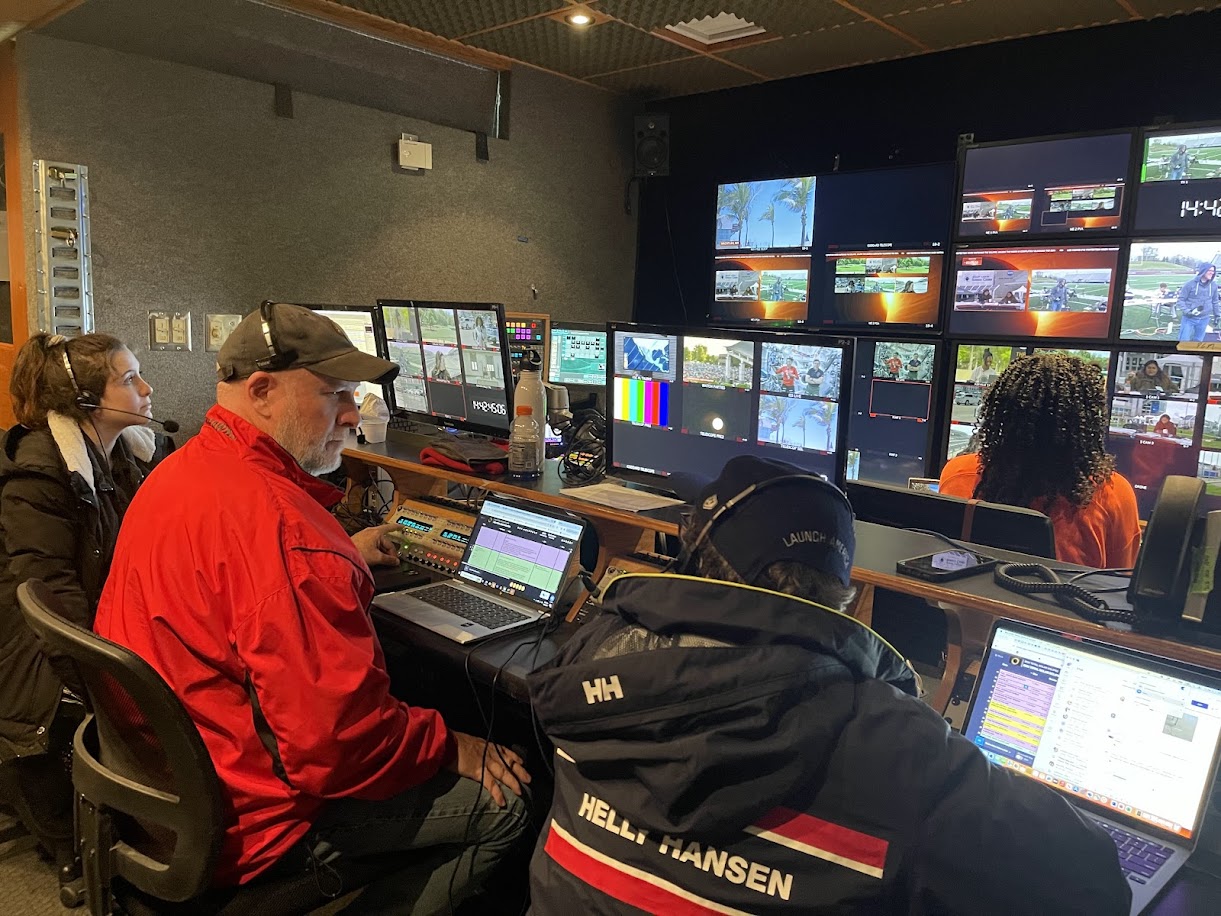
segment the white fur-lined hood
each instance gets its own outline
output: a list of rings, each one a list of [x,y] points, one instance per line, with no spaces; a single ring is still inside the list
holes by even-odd
[[[70,475],[74,472],[81,476],[92,493],[96,496],[96,487],[92,465],[85,442],[84,433],[75,421],[59,413],[52,412],[48,414],[48,427]],[[154,431],[146,426],[130,426],[121,431],[120,437],[138,460],[147,463],[151,461],[156,447],[156,436]]]

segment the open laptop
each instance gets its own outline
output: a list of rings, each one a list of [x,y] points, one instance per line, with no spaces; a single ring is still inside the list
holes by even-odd
[[[1132,891],[1132,916],[1141,912],[1184,864],[1194,850],[1214,784],[1221,741],[1221,683],[1172,662],[1010,621],[998,621],[992,632],[962,733],[995,764],[1059,791],[1115,839],[1121,864]]]
[[[488,497],[482,505],[454,579],[375,597],[374,605],[462,644],[533,624],[552,612],[569,579],[568,573],[584,532],[584,522],[572,516]]]

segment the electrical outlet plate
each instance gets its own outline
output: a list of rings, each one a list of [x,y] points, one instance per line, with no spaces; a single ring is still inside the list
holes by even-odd
[[[210,313],[205,315],[205,324],[207,333],[206,352],[218,352],[227,338],[241,321],[244,316],[240,314],[218,314]]]
[[[191,335],[191,312],[149,312],[149,350],[160,351],[175,351],[188,352],[192,350]]]

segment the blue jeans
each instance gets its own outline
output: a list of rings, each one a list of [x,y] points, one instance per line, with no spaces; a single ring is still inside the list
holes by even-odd
[[[480,887],[494,867],[528,830],[529,818],[526,803],[505,788],[506,808],[498,808],[487,792],[475,781],[444,771],[426,783],[384,801],[337,799],[328,801],[307,838],[324,867],[342,857],[363,858],[402,852],[404,867],[375,880],[342,912],[354,914],[445,914]]]
[[[1181,317],[1181,325],[1178,339],[1183,342],[1202,342],[1205,338],[1209,316],[1191,317],[1184,312]]]

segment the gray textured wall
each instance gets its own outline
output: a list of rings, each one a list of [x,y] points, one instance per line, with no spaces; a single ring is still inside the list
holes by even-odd
[[[490,140],[490,163],[475,161],[473,135],[335,101],[296,94],[293,120],[274,117],[271,86],[36,35],[22,34],[17,42],[24,119],[23,157],[77,162],[89,166],[96,326],[131,343],[153,387],[156,413],[177,418],[187,433],[197,429],[214,395],[214,355],[204,351],[204,313],[250,311],[264,298],[309,302],[369,303],[386,296],[504,302],[509,309],[550,312],[555,318],[594,321],[627,319],[631,314],[636,220],[622,210],[623,188],[631,169],[630,112],[615,97],[524,68],[513,71],[510,141]],[[147,311],[161,309],[191,310],[195,351],[183,355],[148,351]],[[392,143],[405,131],[433,144],[433,172],[407,175],[392,168]],[[34,236],[29,226],[31,291]]]

